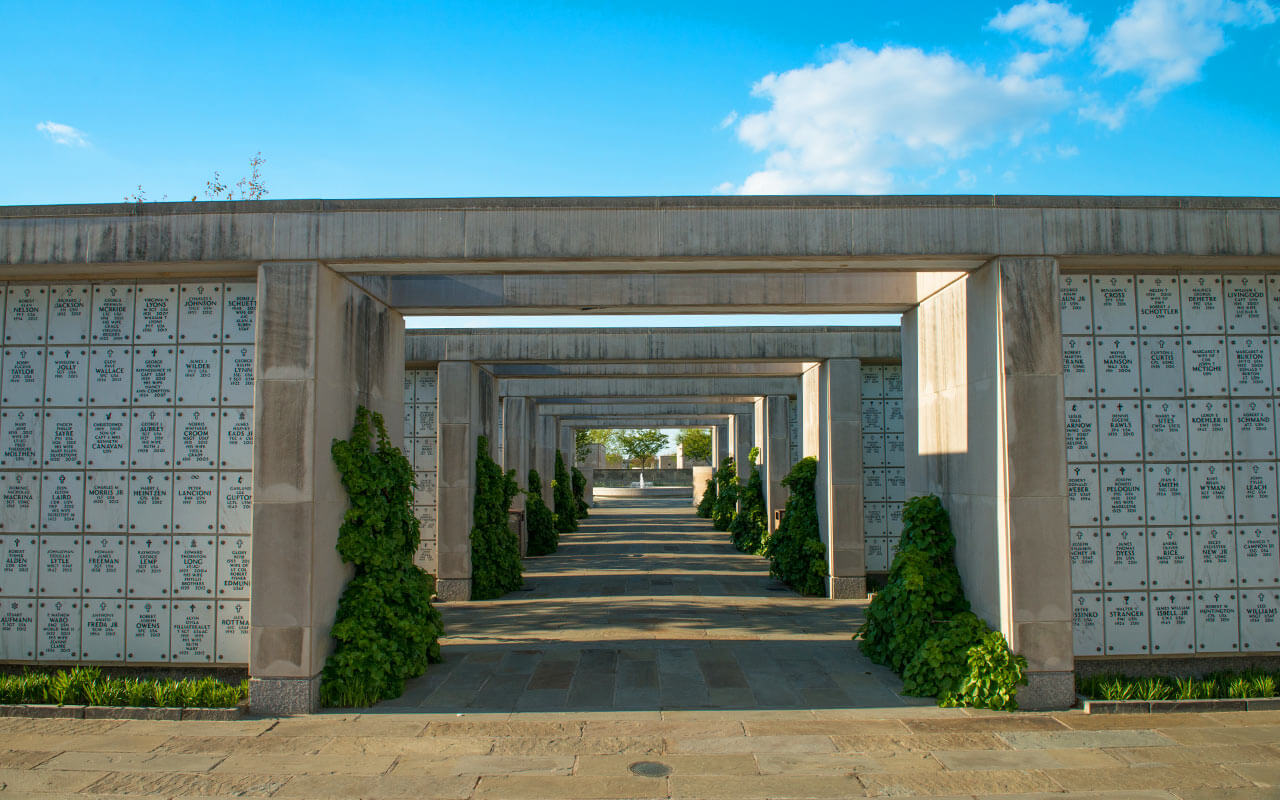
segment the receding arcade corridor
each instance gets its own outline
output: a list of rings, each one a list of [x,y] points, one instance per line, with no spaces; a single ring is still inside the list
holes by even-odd
[[[850,636],[861,623],[865,602],[801,597],[768,575],[768,561],[734,551],[726,535],[693,514],[687,500],[611,500],[598,503],[576,533],[562,534],[557,554],[525,560],[525,588],[496,601],[440,603],[448,636],[441,641],[445,660],[408,686],[402,697],[382,705],[437,711],[510,711],[894,707],[905,702],[894,693],[898,679],[861,656]]]

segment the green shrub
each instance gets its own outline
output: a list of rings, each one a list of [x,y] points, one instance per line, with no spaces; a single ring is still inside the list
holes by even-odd
[[[478,440],[473,528],[470,535],[472,558],[472,600],[493,599],[520,588],[523,584],[518,536],[510,530],[509,513],[511,501],[519,491],[513,470],[503,473],[501,467],[490,457],[487,437],[480,436]]]
[[[213,708],[234,707],[248,697],[248,680],[229,685],[212,677],[198,679],[106,678],[98,667],[74,667],[69,670],[59,670],[51,672],[27,670],[21,673],[0,676],[0,704],[61,704],[107,706]]]
[[[752,462],[750,475],[746,486],[740,489],[741,508],[734,518],[730,530],[732,543],[740,551],[751,554],[759,554],[763,552],[765,537],[767,533],[767,517],[763,487],[763,481],[758,467]]]
[[[728,531],[737,512],[737,504],[739,484],[734,458],[726,458],[713,475],[716,485],[716,498],[712,507],[712,516],[713,526],[719,531]]]
[[[578,526],[577,504],[574,495],[570,476],[561,453],[558,449],[555,454],[554,480],[552,485],[553,491],[554,516],[556,529],[560,532],[570,532],[576,530]]]
[[[419,524],[412,511],[413,471],[406,457],[389,441],[381,415],[360,406],[350,440],[334,439],[330,450],[350,502],[339,531],[337,549],[344,561],[353,565],[355,573],[342,593],[331,632],[336,647],[326,662],[321,681],[321,702],[327,705],[368,705],[401,695],[405,679],[422,674],[430,662],[440,660],[438,639],[443,632],[440,615],[430,602],[435,580],[412,563],[419,544]],[[157,685],[155,701],[158,705],[172,702],[167,689]]]
[[[782,482],[790,491],[781,522],[766,544],[765,555],[771,561],[770,574],[786,583],[799,593],[813,596],[825,594],[825,580],[828,573],[827,552],[819,534],[815,487],[817,464],[815,457],[805,457],[795,465]]]
[[[1276,698],[1280,684],[1280,671],[1247,670],[1242,672],[1226,671],[1212,673],[1200,678],[1195,677],[1153,676],[1134,677],[1111,673],[1076,678],[1077,692],[1091,699],[1115,701],[1122,700],[1186,700],[1236,698]]]
[[[939,696],[939,704],[945,706],[963,706],[1011,711],[1017,709],[1016,697],[1019,685],[1027,685],[1026,671],[1027,663],[1023,656],[1012,653],[1003,635],[998,631],[991,631],[985,635],[979,643],[968,649],[968,670],[957,691]]]
[[[963,612],[938,627],[906,665],[902,673],[904,693],[909,695],[943,697],[958,690],[969,670],[968,655],[970,648],[980,643],[990,629],[980,618],[970,612]]]
[[[526,553],[530,556],[540,556],[555,552],[558,547],[558,536],[552,512],[543,501],[541,479],[537,471],[531,469],[528,474],[528,489],[526,493],[526,525],[528,540]]]
[[[714,473],[707,480],[705,486],[703,495],[696,509],[696,515],[701,518],[710,519],[712,516],[714,506],[716,499],[716,481]]]
[[[571,469],[573,494],[576,503],[577,515],[579,519],[585,518],[589,516],[589,507],[585,499],[586,477],[576,466]]]

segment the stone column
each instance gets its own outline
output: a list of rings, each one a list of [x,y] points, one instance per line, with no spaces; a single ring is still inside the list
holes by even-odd
[[[720,459],[722,436],[721,429],[717,424],[710,427],[711,441],[710,465],[714,473],[720,464]]]
[[[514,470],[517,484],[522,488],[527,489],[527,478],[529,467],[529,402],[526,397],[509,396],[503,399],[503,471]],[[516,494],[512,501],[511,508],[512,512],[525,512],[526,495],[522,492]],[[527,527],[522,525],[520,533],[521,555],[527,551]]]
[[[776,513],[784,509],[789,492],[781,483],[791,468],[790,450],[789,397],[785,395],[771,395],[764,398],[764,420],[767,445],[766,452],[764,481],[769,528],[770,532],[776,530]]]
[[[750,476],[750,468],[749,453],[752,448],[753,432],[753,422],[751,414],[734,414],[731,420],[732,440],[734,444],[734,456],[740,484],[745,486]]]
[[[1000,258],[939,291],[903,317],[904,384],[907,416],[907,495],[939,494],[950,514],[957,541],[957,562],[973,611],[1005,634],[1014,650],[1028,658],[1029,685],[1019,690],[1019,706],[1029,709],[1067,707],[1074,701],[1069,549],[1065,472],[1064,411],[1056,260],[1046,258]]]
[[[575,429],[560,423],[558,437],[559,448],[565,463],[566,468],[571,472],[576,460],[576,448]]]
[[[830,569],[828,580],[828,596],[834,598],[862,598],[866,596],[866,578],[862,506],[863,492],[861,449],[861,368],[859,359],[832,359],[821,363],[817,370],[817,413],[816,438],[818,464],[817,491],[820,530],[827,544]],[[806,394],[806,456],[811,433]]]
[[[732,455],[733,441],[733,435],[728,421],[717,424],[714,428],[718,442],[717,453],[720,462]]]
[[[253,503],[254,557],[252,564],[253,595],[250,656],[250,706],[254,713],[273,715],[313,712],[319,705],[319,676],[333,645],[329,636],[341,591],[352,572],[336,552],[337,535],[349,502],[329,452],[333,438],[349,438],[358,404],[382,414],[391,441],[402,442],[404,325],[402,316],[341,275],[316,262],[261,264],[258,271],[254,437]]]
[[[554,509],[554,495],[552,487],[552,482],[554,478],[554,462],[557,446],[558,418],[540,413],[537,417],[538,425],[536,432],[535,467],[539,473],[544,501],[548,507]]]
[[[438,365],[437,450],[438,467],[437,482],[437,517],[438,559],[437,594],[443,600],[466,600],[470,598],[471,576],[470,532],[473,527],[477,448],[478,437],[484,428],[486,402],[482,403],[481,370],[471,362],[442,362]]]

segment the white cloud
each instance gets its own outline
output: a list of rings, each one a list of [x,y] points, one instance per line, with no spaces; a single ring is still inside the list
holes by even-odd
[[[1059,157],[1065,159],[1074,157],[1079,154],[1079,149],[1073,145],[1058,145],[1056,151]]]
[[[737,110],[730,111],[719,123],[719,129],[725,129],[730,127],[738,120],[739,116]]]
[[[915,48],[886,46],[877,52],[846,44],[836,49],[828,62],[763,77],[752,92],[771,101],[769,110],[744,116],[737,126],[738,138],[758,151],[769,152],[763,169],[749,176],[737,190],[746,194],[778,194],[824,192],[886,193],[911,170],[933,168],[977,150],[1001,143],[1018,144],[1025,135],[1045,129],[1049,115],[1065,107],[1072,97],[1057,78],[1034,78],[1016,74],[994,75],[945,53],[929,54]]]
[[[1108,75],[1126,72],[1134,73],[1141,77],[1142,85],[1136,95],[1137,100],[1150,104],[1172,88],[1197,81],[1204,62],[1227,46],[1225,27],[1229,25],[1255,27],[1275,22],[1277,15],[1275,9],[1262,0],[1136,0],[1110,27],[1096,47],[1094,60]]]
[[[956,186],[960,188],[968,188],[976,185],[976,177],[970,170],[961,169],[957,171]]]
[[[998,13],[988,24],[991,28],[1008,33],[1021,32],[1034,41],[1046,47],[1060,47],[1072,49],[1080,45],[1088,34],[1088,22],[1082,17],[1071,12],[1068,6],[1044,0],[1033,0],[1013,6],[1007,11]]]
[[[88,139],[86,133],[68,125],[51,121],[45,121],[36,125],[36,129],[44,134],[55,143],[67,146],[78,147],[88,147]]]

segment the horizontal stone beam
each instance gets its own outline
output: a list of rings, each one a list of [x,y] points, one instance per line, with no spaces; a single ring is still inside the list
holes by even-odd
[[[684,397],[794,395],[799,392],[800,381],[796,378],[763,376],[721,377],[688,378],[670,377],[627,378],[601,377],[504,378],[498,381],[498,396],[552,397],[563,398],[653,397],[658,398]]]
[[[657,362],[570,364],[504,363],[483,366],[499,378],[518,377],[562,377],[567,376],[590,377],[701,376],[801,376],[811,362]]]
[[[594,403],[569,403],[552,400],[535,403],[536,413],[554,416],[608,417],[612,416],[638,418],[653,416],[696,416],[702,414],[724,415],[753,413],[753,403],[686,401],[641,402],[637,401]]]
[[[607,418],[601,419],[566,417],[559,418],[562,425],[577,429],[629,429],[678,428],[709,428],[727,423],[729,415],[710,415],[703,417],[667,417],[628,419],[619,419]]]

